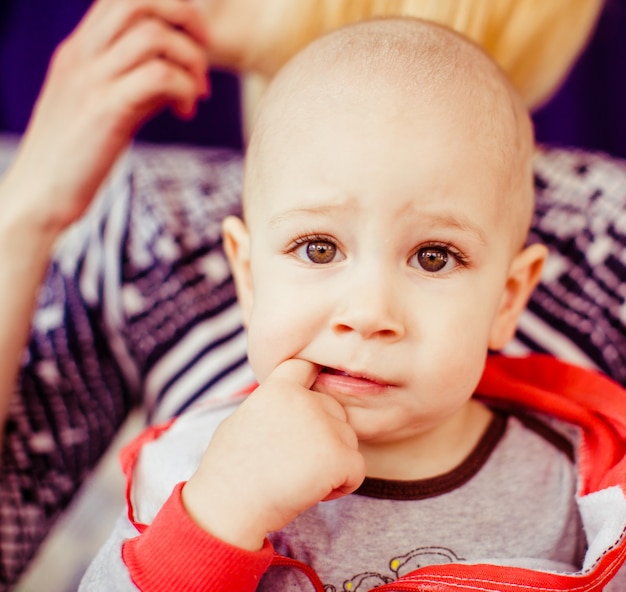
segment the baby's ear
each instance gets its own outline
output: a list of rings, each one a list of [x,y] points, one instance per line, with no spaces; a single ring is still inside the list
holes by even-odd
[[[222,228],[224,248],[233,273],[239,302],[242,310],[244,325],[248,325],[251,313],[253,301],[253,290],[250,263],[250,241],[248,231],[244,223],[239,217],[229,216],[223,220]]]
[[[520,315],[526,306],[532,292],[540,280],[542,268],[547,255],[547,249],[544,245],[534,244],[524,249],[516,255],[511,264],[498,312],[491,330],[489,341],[489,349],[496,351],[502,349],[512,338],[515,332]]]

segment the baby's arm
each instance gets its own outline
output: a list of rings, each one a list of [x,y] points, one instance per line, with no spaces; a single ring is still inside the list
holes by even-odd
[[[331,398],[309,390],[318,370],[311,364],[300,360],[290,360],[284,363],[219,426],[201,459],[200,466],[182,489],[178,486],[143,534],[123,542],[133,531],[126,517],[119,523],[112,539],[91,567],[82,585],[85,590],[109,589],[113,580],[117,589],[153,591],[167,588],[219,592],[235,589],[244,592],[255,590],[260,577],[271,561],[271,548],[265,539],[267,533],[281,528],[302,512],[323,499],[331,499],[353,491],[361,483],[365,472],[364,461],[357,449],[357,438],[346,421],[345,410]],[[191,442],[198,440],[196,433],[181,423],[178,434]],[[169,471],[162,463],[163,455],[156,451],[152,453],[161,474]],[[189,450],[177,450],[177,459],[190,458]],[[128,572],[120,571],[121,546]]]

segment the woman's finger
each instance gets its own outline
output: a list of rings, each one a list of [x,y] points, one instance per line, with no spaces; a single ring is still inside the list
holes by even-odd
[[[209,41],[202,13],[193,3],[179,0],[98,0],[88,12],[76,30],[74,35],[86,56],[92,57],[105,50],[110,46],[129,29],[145,18],[152,18],[161,20],[173,27],[183,31],[201,45],[208,48]]]
[[[183,116],[192,116],[197,100],[203,96],[195,77],[187,71],[163,59],[156,58],[145,62],[116,80],[108,90],[110,112],[105,117],[111,116],[118,122],[123,134],[132,134],[141,123],[158,111],[167,106],[173,107],[176,112]]]
[[[102,56],[99,73],[104,79],[122,76],[145,62],[155,59],[161,59],[188,72],[196,79],[200,91],[206,93],[207,89],[207,72],[209,64],[208,55],[205,48],[197,43],[184,33],[167,25],[163,21],[152,18],[146,18],[117,40],[115,44]]]

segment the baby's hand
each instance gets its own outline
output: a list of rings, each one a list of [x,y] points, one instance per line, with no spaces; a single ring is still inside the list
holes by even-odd
[[[293,359],[281,364],[217,430],[202,460],[200,467],[183,489],[183,502],[191,516],[198,524],[215,536],[234,545],[252,550],[261,548],[266,533],[280,529],[310,507],[323,500],[333,499],[354,491],[365,477],[365,463],[358,449],[357,437],[347,421],[345,410],[330,396],[309,390],[320,370],[309,362]]]

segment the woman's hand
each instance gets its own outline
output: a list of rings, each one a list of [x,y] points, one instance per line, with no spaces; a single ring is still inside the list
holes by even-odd
[[[208,41],[203,19],[194,4],[183,0],[97,0],[75,30],[55,51],[42,91],[15,161],[0,187],[0,210],[3,215],[21,216],[24,224],[31,222],[42,230],[58,233],[82,214],[118,156],[127,145],[140,124],[167,105],[184,118],[191,116],[199,99],[208,95]]]

